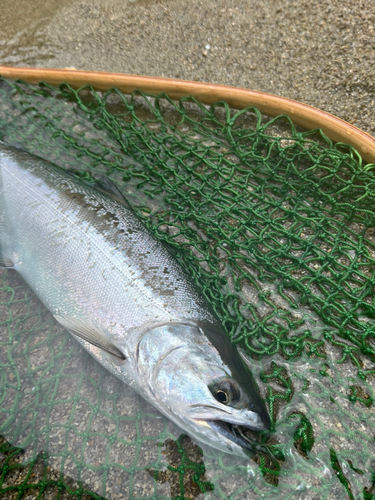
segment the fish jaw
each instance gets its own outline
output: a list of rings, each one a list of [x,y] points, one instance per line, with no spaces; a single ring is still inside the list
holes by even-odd
[[[252,443],[242,435],[248,430],[260,432],[269,430],[266,424],[258,413],[248,410],[233,411],[224,413],[218,409],[195,408],[188,414],[199,433],[209,437],[209,444],[214,447],[221,450],[239,456],[244,457],[254,456],[256,443]]]
[[[242,458],[246,458],[254,456],[256,452],[254,447],[246,440],[240,436],[236,435],[232,426],[223,421],[217,420],[201,420],[203,421],[196,420],[198,425],[208,428],[210,436],[207,443],[212,447],[224,452],[235,455]],[[202,437],[200,441],[204,441]]]
[[[246,425],[239,425],[233,424],[226,420],[219,419],[214,415],[212,419],[202,418],[204,419],[194,418],[188,421],[184,419],[183,428],[187,431],[190,436],[198,441],[218,450],[242,458],[248,458],[254,456],[256,453],[257,442],[252,442],[243,437],[243,431],[251,428]]]

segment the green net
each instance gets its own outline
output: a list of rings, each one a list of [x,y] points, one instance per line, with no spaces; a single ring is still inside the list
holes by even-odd
[[[223,102],[207,107],[188,97],[176,102],[163,95],[151,97],[137,91],[128,97],[113,89],[104,95],[88,87],[76,91],[64,84],[58,88],[0,80],[0,140],[51,161],[90,182],[106,174],[115,181],[147,228],[172,248],[214,308],[232,341],[246,350],[273,421],[273,437],[259,437],[259,453],[247,461],[196,444],[127,387],[101,368],[53,319],[15,272],[3,270],[0,275],[0,435],[0,497],[31,500],[35,498],[184,499],[375,499],[375,411],[373,405],[375,381],[375,316],[374,297],[375,271],[374,165],[363,165],[360,156],[350,145],[334,144],[319,130],[305,131],[294,126],[288,117],[269,119],[253,107],[237,112]]]

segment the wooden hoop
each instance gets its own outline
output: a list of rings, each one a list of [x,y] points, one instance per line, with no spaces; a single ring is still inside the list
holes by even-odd
[[[167,93],[172,99],[178,99],[184,96],[191,95],[204,104],[211,104],[223,100],[236,109],[242,109],[249,106],[256,106],[262,112],[269,116],[288,115],[294,123],[308,129],[321,128],[326,135],[335,142],[342,142],[350,144],[357,150],[366,162],[375,163],[375,138],[352,125],[328,113],[308,105],[289,99],[261,92],[228,86],[164,78],[88,71],[10,67],[0,66],[0,76],[15,80],[19,79],[34,84],[42,81],[54,85],[58,85],[64,82],[76,88],[89,84],[98,90],[105,91],[115,87],[125,93],[130,93],[135,90],[141,90],[147,93],[156,94],[163,92]]]

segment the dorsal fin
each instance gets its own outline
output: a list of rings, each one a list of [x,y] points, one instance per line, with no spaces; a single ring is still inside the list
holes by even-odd
[[[99,191],[105,194],[109,195],[114,199],[129,209],[133,210],[133,208],[124,196],[120,191],[114,182],[105,176],[102,176],[98,179],[94,178],[90,180],[78,178],[84,184],[86,184]],[[76,178],[77,171],[68,169],[64,171],[69,175],[73,177],[77,180],[77,176]]]
[[[107,177],[105,176],[101,176],[98,182],[99,184],[99,190],[100,188],[104,191],[109,194],[109,195],[120,203],[126,206],[128,209],[133,210],[133,208],[129,203],[122,193],[120,191],[114,182]]]

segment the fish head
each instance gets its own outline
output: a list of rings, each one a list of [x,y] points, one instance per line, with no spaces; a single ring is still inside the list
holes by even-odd
[[[260,395],[253,377],[247,366],[243,363],[237,350],[231,343],[225,333],[210,325],[170,324],[162,327],[163,332],[158,339],[152,339],[163,351],[163,355],[155,357],[155,368],[149,380],[153,387],[154,404],[165,414],[193,437],[217,449],[243,457],[254,456],[254,443],[249,441],[244,434],[247,430],[256,431],[266,431],[270,429],[270,419],[264,402]],[[160,346],[167,342],[166,349]]]

